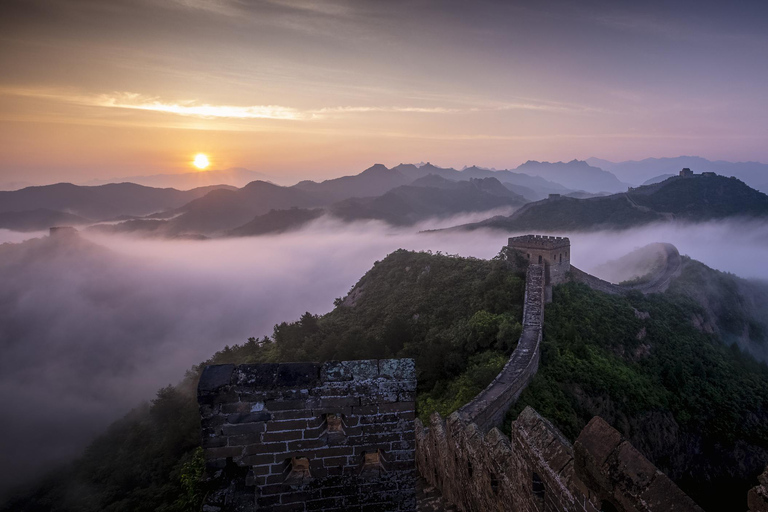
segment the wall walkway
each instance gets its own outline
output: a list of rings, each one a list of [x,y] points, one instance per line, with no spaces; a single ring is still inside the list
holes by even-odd
[[[526,286],[523,319],[523,330],[517,346],[506,365],[489,386],[458,411],[459,416],[468,423],[475,423],[482,431],[489,431],[492,427],[501,425],[506,413],[532,379],[538,370],[544,310],[544,266],[539,264],[529,264],[526,276]]]

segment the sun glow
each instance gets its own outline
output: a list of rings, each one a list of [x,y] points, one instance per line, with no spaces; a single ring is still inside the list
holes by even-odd
[[[200,153],[194,156],[193,165],[199,169],[202,170],[206,169],[209,165],[209,160],[206,154]]]

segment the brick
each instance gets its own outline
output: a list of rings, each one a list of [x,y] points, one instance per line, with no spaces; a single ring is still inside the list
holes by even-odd
[[[339,456],[337,457],[326,457],[322,459],[323,464],[326,468],[331,467],[342,466],[347,464],[347,456]]]
[[[234,402],[221,405],[221,413],[226,415],[233,414],[245,414],[250,413],[250,405],[245,402],[234,401]]]
[[[267,425],[267,430],[270,431],[303,430],[314,425],[310,425],[310,420],[306,420],[302,419],[300,420],[270,421]]]
[[[276,456],[272,453],[256,455],[248,455],[248,446],[244,451],[245,455],[242,459],[243,464],[248,466],[252,466],[268,464],[272,464],[276,462]]]
[[[338,447],[334,448],[328,448],[322,451],[322,457],[330,457],[345,456],[349,456],[354,454],[354,448],[350,447]]]
[[[266,423],[246,423],[244,424],[239,424],[233,425],[227,424],[222,427],[223,436],[232,436],[264,432],[266,428]]]
[[[268,432],[264,433],[262,437],[262,441],[266,443],[270,442],[283,441],[290,441],[295,440],[302,439],[304,433],[300,430],[296,430],[294,431]]]
[[[226,417],[226,422],[233,424],[237,423],[241,424],[245,423],[264,422],[271,420],[271,414],[267,412],[251,412],[249,413],[241,413],[231,414]]]
[[[379,412],[384,413],[409,412],[415,412],[415,402],[399,402],[383,404],[378,406]]]
[[[206,459],[225,459],[231,457],[237,457],[243,453],[243,447],[221,447],[219,448],[211,448],[204,450],[204,455]]]
[[[363,415],[374,415],[378,414],[378,405],[365,405],[363,406],[353,407],[352,411],[354,415],[362,416]]]
[[[272,419],[278,421],[282,420],[301,419],[309,419],[314,418],[318,415],[310,409],[304,409],[300,410],[295,410],[277,411],[271,412]]]
[[[300,410],[305,410],[307,405],[306,400],[271,400],[264,403],[267,410],[272,412],[277,411]]]
[[[322,439],[315,440],[300,440],[288,442],[288,450],[293,451],[312,450],[322,448],[325,446],[325,441]]]
[[[345,397],[343,398],[321,398],[317,403],[315,407],[319,408],[328,409],[342,409],[342,408],[358,406],[360,403],[360,397]]]
[[[223,447],[227,445],[227,437],[220,436],[216,437],[206,437],[208,436],[202,438],[201,443],[202,448],[214,448]]]
[[[250,445],[261,442],[262,433],[248,433],[246,434],[227,436],[229,446],[241,446]]]
[[[245,446],[244,455],[275,454],[284,453],[288,451],[287,446],[285,442],[279,442],[277,443],[262,443]]]

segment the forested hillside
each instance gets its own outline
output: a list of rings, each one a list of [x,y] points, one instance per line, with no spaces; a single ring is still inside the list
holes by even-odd
[[[529,404],[550,420],[572,441],[593,416],[600,415],[616,428],[707,511],[727,511],[745,509],[747,492],[768,462],[768,367],[741,353],[736,344],[729,348],[717,335],[706,332],[697,322],[707,312],[688,297],[673,293],[644,295],[614,296],[594,291],[582,284],[567,284],[556,288],[553,303],[548,306],[545,315],[545,332],[540,370],[508,415],[509,420]]]

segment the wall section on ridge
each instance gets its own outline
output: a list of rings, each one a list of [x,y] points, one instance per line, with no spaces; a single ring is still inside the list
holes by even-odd
[[[539,364],[544,311],[544,265],[530,264],[526,274],[526,283],[522,333],[517,346],[502,370],[490,384],[471,401],[459,409],[458,413],[466,423],[475,423],[481,430],[486,431],[501,424],[506,413],[535,375]]]
[[[444,498],[466,512],[506,511],[529,512],[597,512],[604,510],[643,512],[701,512],[700,508],[670,480],[646,459],[601,418],[596,417],[586,426],[573,447],[555,427],[528,406],[511,425],[511,436],[507,437],[496,428],[484,434],[475,424],[465,422],[456,412],[444,420],[435,412],[428,429],[416,419],[417,456],[416,461],[419,472],[428,482],[441,490]]]

